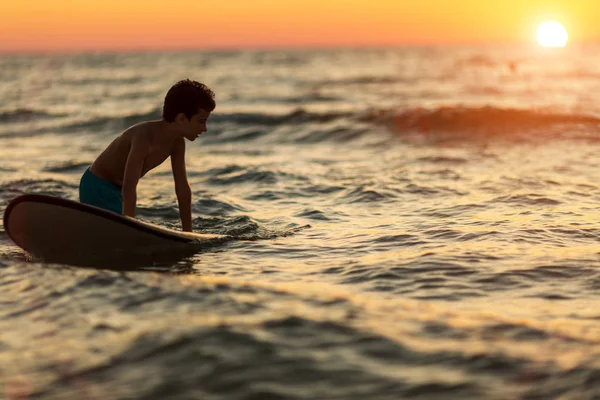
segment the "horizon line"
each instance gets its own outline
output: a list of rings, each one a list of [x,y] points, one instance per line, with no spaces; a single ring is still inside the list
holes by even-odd
[[[502,47],[506,46],[517,47],[540,47],[536,42],[530,41],[506,41],[472,42],[440,43],[425,43],[369,44],[305,44],[283,45],[258,45],[254,46],[240,45],[206,46],[184,46],[130,47],[66,48],[44,49],[40,48],[20,49],[0,49],[0,55],[29,55],[95,53],[144,53],[171,52],[175,53],[184,52],[215,52],[248,51],[308,51],[354,49],[360,50],[373,49],[431,48],[461,48]],[[567,44],[563,49],[600,45],[600,40],[587,40]]]

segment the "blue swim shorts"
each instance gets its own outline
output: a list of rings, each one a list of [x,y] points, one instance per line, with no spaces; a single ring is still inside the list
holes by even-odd
[[[79,187],[79,194],[80,202],[101,208],[121,214],[122,214],[122,201],[121,188],[112,183],[100,178],[91,172],[89,167],[82,176]]]

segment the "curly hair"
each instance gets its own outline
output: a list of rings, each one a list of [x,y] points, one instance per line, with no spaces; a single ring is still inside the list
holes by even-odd
[[[179,113],[183,113],[189,120],[201,109],[211,112],[215,109],[216,104],[214,99],[215,95],[213,91],[205,85],[196,81],[186,79],[178,82],[171,87],[167,93],[164,101],[163,112],[163,119],[169,122],[173,122],[175,118]]]

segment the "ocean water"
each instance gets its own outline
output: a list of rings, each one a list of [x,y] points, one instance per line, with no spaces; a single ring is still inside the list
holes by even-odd
[[[202,80],[216,92],[217,107],[209,122],[209,131],[187,147],[187,168],[193,192],[194,231],[233,235],[234,240],[189,255],[94,269],[34,260],[12,243],[0,224],[0,397],[14,399],[600,399],[600,48],[591,46],[548,51],[524,47],[423,48],[36,55],[0,55],[0,210],[21,193],[42,193],[76,200],[79,177],[111,140],[125,128],[140,121],[159,118],[165,92],[179,78]],[[138,217],[178,229],[179,219],[168,161],[141,181],[138,190]]]

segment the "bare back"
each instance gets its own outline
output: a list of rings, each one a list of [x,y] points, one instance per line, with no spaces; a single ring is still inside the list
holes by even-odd
[[[158,141],[156,137],[158,130],[157,128],[160,121],[151,121],[138,124],[131,127],[126,130],[113,141],[98,157],[93,164],[90,169],[95,175],[120,187],[122,186],[125,168],[131,147],[134,141],[139,141],[145,144],[147,149],[144,159],[141,177],[144,176],[147,172],[161,164],[171,155],[174,146],[174,142],[170,140]]]

